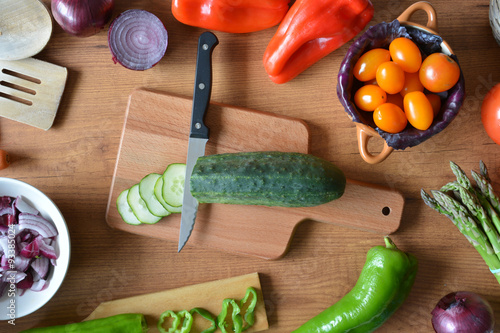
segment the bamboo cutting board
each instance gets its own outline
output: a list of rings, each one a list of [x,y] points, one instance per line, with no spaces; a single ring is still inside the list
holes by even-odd
[[[294,208],[212,204],[200,205],[195,226],[187,246],[202,246],[269,259],[277,259],[285,254],[294,230],[299,222],[308,219],[389,235],[399,228],[404,202],[402,195],[394,189],[348,180],[344,195],[339,199],[316,207]],[[153,225],[129,225],[123,222],[116,208],[116,199],[121,192],[137,183],[150,172],[163,173],[168,163],[185,162],[186,158],[192,102],[190,98],[141,89],[137,89],[130,95],[105,218],[109,226],[128,232],[177,242],[180,224],[180,214],[172,214]],[[215,103],[211,103],[205,120],[210,130],[210,138],[206,147],[206,154],[251,151],[279,151],[309,153],[309,127],[301,120],[248,109]]]

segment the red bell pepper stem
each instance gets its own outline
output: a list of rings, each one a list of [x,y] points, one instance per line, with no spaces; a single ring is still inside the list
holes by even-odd
[[[274,83],[284,83],[289,81],[322,58],[346,43],[359,33],[373,17],[374,11],[372,3],[368,0],[297,0],[292,6],[281,23],[277,31],[271,40],[265,52],[263,60],[265,69]]]

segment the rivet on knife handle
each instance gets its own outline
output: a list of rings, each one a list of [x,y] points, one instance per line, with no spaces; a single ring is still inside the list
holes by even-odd
[[[186,168],[180,230],[179,236],[178,251],[180,252],[189,238],[192,232],[197,214],[198,202],[190,193],[190,180],[193,169],[197,159],[205,154],[205,146],[209,136],[209,130],[203,121],[210,102],[212,81],[212,76],[211,55],[214,48],[218,43],[217,37],[210,32],[205,32],[199,37],[194,91],[193,96],[193,105],[191,122],[186,163]]]

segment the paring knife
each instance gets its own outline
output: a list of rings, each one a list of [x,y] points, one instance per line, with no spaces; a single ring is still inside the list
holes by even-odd
[[[204,118],[210,102],[212,81],[212,72],[211,59],[212,51],[219,42],[216,36],[210,32],[205,32],[199,36],[193,102],[191,123],[186,164],[186,169],[181,217],[181,222],[178,247],[178,252],[180,252],[188,240],[190,236],[194,226],[198,208],[198,201],[191,195],[190,188],[190,180],[193,169],[198,157],[205,155],[205,146],[209,136],[209,129],[204,123]]]

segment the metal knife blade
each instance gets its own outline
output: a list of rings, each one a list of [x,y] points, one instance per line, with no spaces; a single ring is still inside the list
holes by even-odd
[[[199,36],[198,45],[193,103],[191,123],[186,164],[186,170],[184,188],[180,230],[178,248],[179,253],[188,241],[194,226],[198,208],[198,201],[191,195],[190,188],[190,180],[193,169],[198,157],[205,155],[205,145],[209,138],[209,129],[204,123],[204,118],[210,102],[212,82],[212,72],[211,59],[212,51],[218,43],[217,37],[212,32],[205,32]]]

